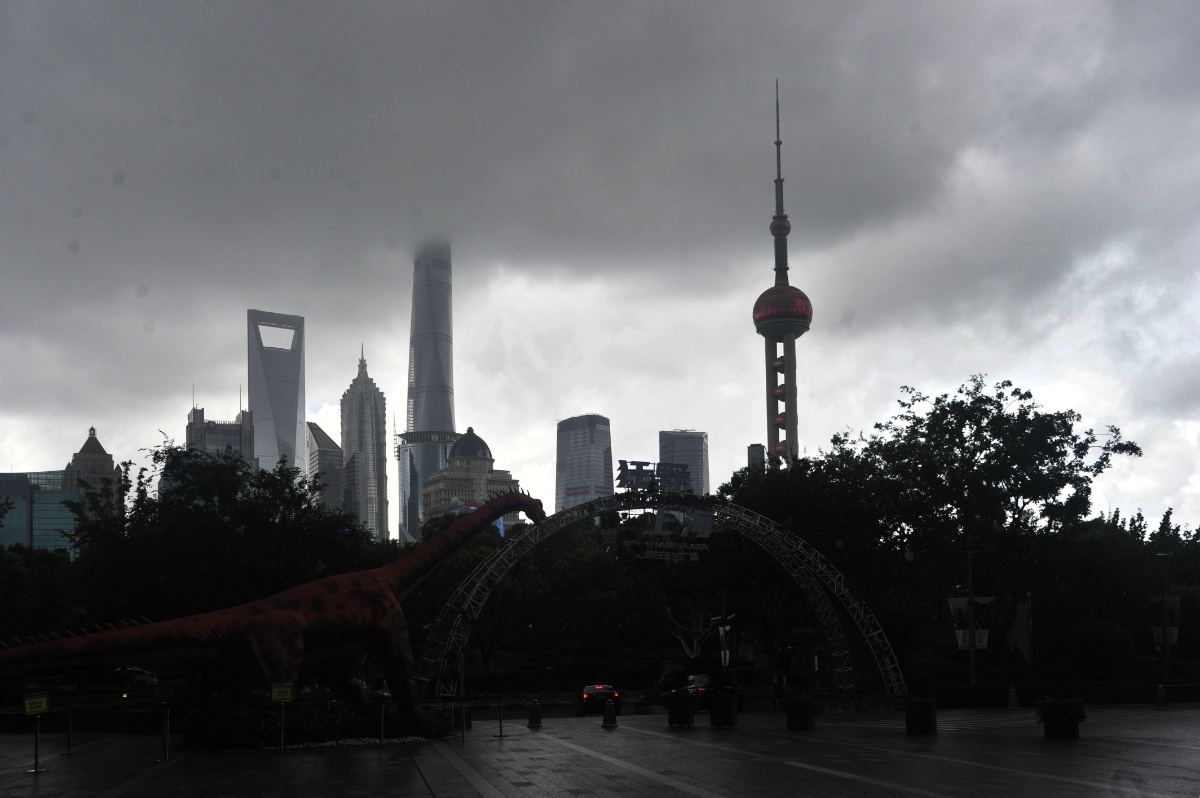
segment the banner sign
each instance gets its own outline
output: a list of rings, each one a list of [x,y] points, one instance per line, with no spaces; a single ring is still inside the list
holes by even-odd
[[[968,598],[947,598],[959,650],[971,649],[971,641],[968,627],[970,615],[968,607]],[[991,607],[994,597],[974,597],[974,624],[975,650],[987,649],[991,618]]]
[[[661,463],[654,464],[648,461],[634,461],[618,460],[617,487],[632,491],[656,491],[683,493],[692,491],[689,469],[687,464]]]
[[[25,715],[39,715],[48,712],[48,696],[44,693],[32,694],[24,696]]]

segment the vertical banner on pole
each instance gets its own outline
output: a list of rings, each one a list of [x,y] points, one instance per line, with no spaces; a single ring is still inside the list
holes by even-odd
[[[951,616],[952,624],[955,631],[959,650],[966,650],[970,648],[970,640],[968,626],[969,611],[967,597],[947,598]],[[974,600],[975,648],[979,650],[987,649],[991,619],[991,606],[995,597],[984,597],[976,596]]]

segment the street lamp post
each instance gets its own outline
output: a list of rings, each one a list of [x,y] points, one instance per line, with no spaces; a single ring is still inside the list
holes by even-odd
[[[1161,626],[1164,668],[1165,675],[1170,676],[1170,647],[1168,633],[1168,619],[1167,598],[1165,576],[1166,561],[1173,555],[1169,552],[1157,552],[1155,556],[1159,558],[1160,566],[1160,584],[1162,605]]]
[[[973,569],[973,555],[978,551],[970,550],[966,552],[968,563],[968,625],[969,659],[970,682],[974,685],[977,681],[976,670],[976,637],[974,614]]]

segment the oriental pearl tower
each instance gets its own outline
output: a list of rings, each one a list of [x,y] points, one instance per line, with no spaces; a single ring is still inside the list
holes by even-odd
[[[757,332],[764,337],[766,382],[767,448],[770,457],[784,460],[790,465],[798,457],[797,428],[796,339],[809,330],[812,317],[812,303],[804,292],[788,283],[787,238],[791,228],[783,207],[783,180],[781,170],[781,144],[779,128],[778,80],[776,83],[776,148],[777,176],[774,182],[776,207],[770,228],[774,241],[774,262],[775,284],[760,295],[754,304],[753,319]]]

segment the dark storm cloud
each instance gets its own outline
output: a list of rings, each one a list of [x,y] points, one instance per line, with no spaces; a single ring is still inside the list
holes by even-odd
[[[621,302],[623,291],[689,300],[708,309],[713,329],[749,331],[749,304],[728,309],[710,301],[770,280],[775,78],[780,81],[786,209],[791,219],[792,280],[814,297],[813,341],[839,342],[868,358],[880,341],[903,336],[917,350],[904,375],[871,374],[881,384],[915,383],[947,366],[927,357],[953,328],[1021,353],[1086,328],[1098,361],[1122,370],[1165,345],[1164,365],[1190,357],[1195,340],[1167,329],[1192,312],[1200,158],[1195,153],[1199,76],[1190,33],[1200,27],[1200,11],[1193,3],[816,3],[201,3],[5,4],[0,8],[0,351],[23,390],[6,390],[0,411],[24,422],[42,412],[168,413],[178,428],[190,386],[231,398],[244,377],[244,313],[250,306],[307,316],[311,396],[335,402],[363,344],[393,407],[401,406],[412,249],[430,234],[453,238],[458,316],[475,314],[495,371],[513,365],[544,380],[568,360],[611,358],[612,381],[685,368],[666,340],[646,355],[644,317],[674,311],[680,319],[655,335],[679,334],[692,321],[681,304]],[[595,314],[594,330],[574,330],[569,314],[598,294],[620,305]],[[729,349],[705,353],[719,364],[757,352],[756,342],[730,341]],[[553,328],[516,348],[513,324]],[[536,308],[503,284],[546,287]],[[986,367],[971,349],[950,359],[967,374]],[[1181,411],[1190,409],[1183,384],[1160,400]],[[581,296],[572,291],[582,276],[610,289]],[[81,402],[76,385],[95,386]]]

